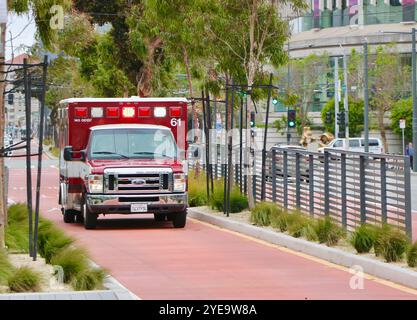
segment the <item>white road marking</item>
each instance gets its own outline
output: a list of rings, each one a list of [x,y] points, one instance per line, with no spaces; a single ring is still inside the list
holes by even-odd
[[[47,212],[50,212],[58,210],[59,212],[59,209],[55,207],[53,208],[48,210]]]

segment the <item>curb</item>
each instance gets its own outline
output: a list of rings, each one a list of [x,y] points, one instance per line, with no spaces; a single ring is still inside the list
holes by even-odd
[[[354,266],[360,266],[366,274],[397,283],[412,288],[417,289],[417,272],[369,258],[342,251],[338,249],[329,247],[302,239],[292,237],[285,234],[276,232],[225,218],[215,216],[201,212],[193,208],[188,208],[188,215],[189,217],[215,225],[222,228],[230,230],[249,236],[274,244],[307,254],[335,264],[350,268]]]

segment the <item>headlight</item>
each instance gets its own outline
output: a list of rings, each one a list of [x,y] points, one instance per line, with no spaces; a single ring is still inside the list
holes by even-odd
[[[186,190],[186,175],[184,174],[174,174],[174,192],[185,192]]]
[[[94,193],[102,193],[103,191],[103,176],[101,175],[89,175],[88,178],[88,186],[89,192]]]

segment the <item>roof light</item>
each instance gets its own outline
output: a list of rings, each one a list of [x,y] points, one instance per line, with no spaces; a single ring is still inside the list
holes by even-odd
[[[172,107],[169,109],[170,115],[170,117],[181,117],[182,113],[182,108],[180,107]]]
[[[104,114],[103,109],[102,107],[95,107],[91,108],[91,114],[92,118],[102,118]]]
[[[88,111],[87,107],[77,107],[74,109],[75,113],[75,118],[87,118],[88,116]]]
[[[157,117],[161,117],[159,118],[165,117],[167,112],[166,113],[166,108],[164,107],[155,107],[154,110],[154,116]]]
[[[133,107],[123,107],[122,112],[123,117],[126,118],[131,118],[135,117],[135,108]]]
[[[139,117],[150,117],[151,115],[151,108],[149,107],[139,107],[138,112],[139,110]]]
[[[106,108],[106,117],[109,118],[119,118],[119,107],[110,107]]]

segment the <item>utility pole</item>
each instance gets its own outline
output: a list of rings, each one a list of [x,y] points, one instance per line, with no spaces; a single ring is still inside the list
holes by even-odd
[[[339,94],[338,96],[339,84],[338,65],[338,57],[334,57],[334,93],[335,113],[335,138],[337,139],[339,136],[339,127],[337,121],[337,116],[339,112]]]
[[[368,76],[368,45],[365,41],[363,50],[364,54],[364,132],[365,148],[365,152],[369,152],[369,120],[368,116],[369,112],[369,83]]]
[[[416,28],[412,28],[412,93],[413,109],[412,138],[413,144],[413,148],[415,149],[417,145],[417,98],[416,77],[417,77],[416,70],[417,67],[416,62]],[[417,173],[417,158],[415,155],[413,158],[413,171]]]
[[[290,43],[288,40],[288,59],[289,57],[287,68],[287,99],[290,93],[290,63],[291,59],[290,54]],[[286,131],[287,138],[287,142],[288,146],[290,144],[291,136],[290,132],[289,131],[288,125],[287,124]],[[288,115],[289,108],[288,104],[287,107],[287,113]]]
[[[7,12],[7,1],[0,1],[0,26],[1,30],[0,34],[1,38],[0,41],[0,71],[3,75],[0,79],[1,80],[0,85],[0,149],[4,149],[4,143],[5,117],[4,94],[6,86],[6,81],[7,74],[4,74],[5,50],[6,34]],[[3,249],[5,246],[5,226],[7,223],[7,204],[5,200],[4,158],[0,156],[0,249]]]

